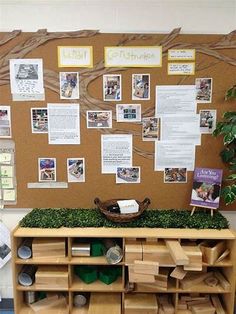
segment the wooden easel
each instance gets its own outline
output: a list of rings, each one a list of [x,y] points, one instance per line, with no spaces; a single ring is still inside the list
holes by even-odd
[[[199,208],[204,208],[209,210],[210,208],[211,212],[211,217],[213,217],[214,213],[214,209],[212,208],[201,207]],[[197,207],[198,206],[194,206],[192,209],[191,213],[191,217],[193,215]]]

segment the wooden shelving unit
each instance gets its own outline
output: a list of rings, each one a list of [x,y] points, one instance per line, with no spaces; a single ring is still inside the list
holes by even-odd
[[[199,293],[211,295],[219,295],[225,314],[233,314],[235,289],[235,280],[236,274],[235,270],[236,250],[235,233],[229,229],[225,230],[209,230],[181,229],[166,229],[134,228],[130,229],[126,228],[77,228],[69,229],[65,228],[57,229],[41,229],[21,228],[17,227],[12,233],[12,245],[13,277],[15,309],[15,314],[34,314],[34,311],[24,302],[24,291],[39,291],[41,290],[36,283],[29,287],[21,286],[18,282],[18,275],[24,265],[46,265],[54,266],[62,265],[68,269],[68,288],[60,288],[60,286],[52,286],[42,290],[48,292],[60,292],[66,294],[68,310],[65,308],[63,313],[76,314],[104,314],[109,313],[125,314],[124,305],[124,300],[127,292],[128,272],[128,268],[130,263],[126,262],[125,254],[121,263],[113,265],[122,267],[122,276],[110,285],[106,285],[98,280],[90,284],[85,283],[74,274],[74,267],[77,265],[95,265],[105,267],[110,266],[104,256],[94,257],[75,257],[71,256],[71,247],[74,240],[79,238],[83,239],[100,238],[116,238],[120,240],[125,253],[125,247],[129,240],[141,239],[144,241],[155,241],[155,239],[173,239],[184,242],[193,240],[197,241],[204,240],[225,241],[226,247],[230,250],[230,254],[223,260],[212,265],[205,262],[202,263],[204,271],[212,271],[216,270],[222,273],[229,284],[229,288],[226,289],[220,285],[214,287],[210,287],[203,282],[190,287],[186,289],[181,289],[180,280],[170,277],[168,280],[168,285],[167,289],[159,289],[151,284],[140,283],[134,285],[132,293],[138,294],[145,293],[152,293],[158,296],[166,294],[170,297],[175,308],[175,313],[184,313],[183,310],[178,309],[178,303],[181,296]],[[31,258],[26,260],[20,259],[17,255],[17,250],[19,246],[25,238],[64,238],[66,242],[66,256],[58,258],[51,257],[45,258]],[[88,304],[82,308],[76,308],[73,304],[73,298],[76,293],[89,293],[92,304]],[[53,314],[58,312],[57,308],[48,309],[46,314]],[[171,271],[174,266],[167,265],[161,267],[168,267]],[[98,302],[106,300],[104,306]]]

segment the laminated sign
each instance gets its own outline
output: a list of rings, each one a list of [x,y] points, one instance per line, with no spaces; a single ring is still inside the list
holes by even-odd
[[[0,222],[0,268],[1,268],[10,260],[11,256],[11,245],[10,236],[10,232],[7,227],[2,223],[4,222]]]

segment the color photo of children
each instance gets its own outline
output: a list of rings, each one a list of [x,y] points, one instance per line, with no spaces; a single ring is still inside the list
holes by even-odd
[[[52,181],[52,182],[56,181],[56,158],[38,158],[39,174],[39,181],[41,182]]]
[[[67,172],[68,182],[77,182],[77,183],[81,182],[85,182],[85,162],[84,158],[68,158],[67,161]]]
[[[150,98],[150,74],[133,74],[132,77],[132,100],[149,100]]]
[[[122,99],[121,94],[121,75],[119,74],[113,74],[111,75],[103,75],[103,100],[106,101],[119,101]]]
[[[79,99],[79,73],[77,72],[60,72],[60,99]]]

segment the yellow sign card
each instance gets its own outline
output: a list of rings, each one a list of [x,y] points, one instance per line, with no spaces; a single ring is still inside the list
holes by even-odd
[[[58,67],[85,67],[92,68],[93,66],[93,47],[91,46],[58,46]]]
[[[195,60],[195,49],[169,49],[168,52],[168,59],[169,61],[186,60]]]
[[[168,75],[194,75],[195,73],[195,63],[193,62],[191,63],[168,63]]]
[[[120,47],[115,47],[105,47],[104,55],[105,61],[105,67],[162,67],[162,46],[132,46]]]
[[[6,177],[10,178],[8,177],[13,177],[13,166],[1,166],[0,169],[0,176],[2,177]]]

